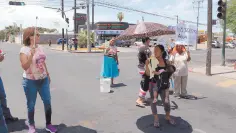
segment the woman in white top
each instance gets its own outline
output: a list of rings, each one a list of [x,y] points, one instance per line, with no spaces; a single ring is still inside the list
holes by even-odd
[[[178,44],[177,46],[176,44],[176,51],[173,51],[172,55],[171,55],[169,60],[173,63],[176,68],[176,70],[174,74],[174,91],[175,97],[185,96],[187,95],[187,91],[186,89],[187,85],[188,73],[188,67],[187,62],[191,60],[190,54],[188,50],[187,52],[185,48],[182,44]]]
[[[28,133],[35,133],[35,124],[34,120],[35,106],[37,95],[38,92],[44,104],[46,123],[46,130],[50,132],[50,133],[54,133],[58,131],[57,130],[51,123],[51,117],[52,111],[51,106],[50,85],[49,87],[50,81],[50,77],[47,68],[45,60],[46,60],[46,55],[43,50],[42,47],[37,44],[39,41],[39,34],[37,30],[35,33],[35,29],[34,27],[30,27],[30,28],[25,29],[23,35],[23,41],[25,46],[22,47],[20,51],[20,57],[21,67],[22,67],[24,71],[23,76],[23,86],[25,93],[27,102],[28,116],[28,121],[25,123],[28,125],[29,129]]]

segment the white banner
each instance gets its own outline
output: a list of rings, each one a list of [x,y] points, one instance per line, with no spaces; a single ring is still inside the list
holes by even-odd
[[[181,23],[177,25],[176,32],[176,41],[184,42],[185,44],[186,45],[195,46],[197,41],[197,27],[194,25],[190,25],[186,26],[188,25]]]

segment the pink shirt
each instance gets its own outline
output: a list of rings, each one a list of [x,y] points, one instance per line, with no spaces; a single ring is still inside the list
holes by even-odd
[[[44,52],[42,47],[40,46],[39,46],[35,49],[35,53],[33,57],[32,63],[29,68],[25,71],[24,70],[23,77],[25,78],[33,80],[37,80],[42,79],[48,76],[47,75],[46,69],[44,65],[46,58],[46,56]],[[32,55],[31,54],[30,49],[31,51],[31,48],[26,46],[25,46],[21,48],[20,53],[22,53],[28,56]]]

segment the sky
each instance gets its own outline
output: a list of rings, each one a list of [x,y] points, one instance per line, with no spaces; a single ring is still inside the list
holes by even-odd
[[[129,7],[140,10],[165,16],[176,18],[177,14],[181,20],[197,21],[197,7],[196,9],[197,3],[192,0],[138,0],[94,0],[100,2],[104,1],[122,6]],[[124,12],[124,17],[123,22],[135,23],[136,24],[138,20],[140,21],[144,16],[144,21],[149,22],[154,22],[169,25],[176,26],[176,20],[172,20],[164,18],[140,13],[131,11],[123,10],[112,9],[100,6],[95,4],[95,22],[104,21],[118,21],[117,16],[118,12]],[[32,5],[38,4],[42,6],[52,7],[56,8],[60,8],[60,0],[21,0],[27,4]],[[70,19],[69,31],[73,29],[73,15],[74,11],[69,11],[73,6],[75,0],[64,0],[65,6],[66,16]],[[199,5],[201,6],[200,11],[199,22],[206,24],[207,22],[207,0],[203,0],[203,2]],[[213,19],[216,19],[217,9],[216,11],[217,5],[217,0],[213,0]],[[76,13],[86,13],[86,9],[78,9]],[[9,0],[1,0],[0,5],[8,4]],[[207,26],[199,26],[199,30],[206,30]],[[216,28],[214,26],[213,31],[219,31],[220,27]],[[77,3],[81,3],[81,0],[77,0]],[[199,0],[194,0],[197,1]],[[90,12],[91,14],[91,9]]]

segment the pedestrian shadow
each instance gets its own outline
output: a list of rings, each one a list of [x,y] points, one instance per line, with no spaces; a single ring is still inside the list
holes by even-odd
[[[123,83],[117,83],[119,84],[114,84],[110,87],[113,88],[118,88],[128,86]]]
[[[77,126],[69,126],[69,127],[64,124],[59,124],[61,125],[54,125],[57,129],[58,130],[57,133],[97,133],[97,131],[92,129],[87,128],[79,125]],[[36,128],[37,133],[49,133],[43,128]],[[26,125],[23,126],[25,126],[25,130],[23,131],[27,132],[28,128],[27,130]],[[15,131],[11,131],[9,132],[13,132]],[[19,129],[18,131],[20,131]]]
[[[179,96],[181,97],[177,99],[181,99],[192,100],[198,100],[207,98],[208,97],[200,96],[191,95],[187,95],[185,96]]]
[[[192,133],[193,131],[192,127],[188,122],[184,120],[180,117],[173,117],[175,116],[170,117],[174,120],[175,120],[176,124],[175,126],[170,125],[165,119],[165,115],[161,114],[159,114],[159,119],[161,126],[160,128],[155,128],[153,125],[154,120],[153,115],[150,115],[144,116],[140,118],[136,121],[137,128],[143,132],[146,133]]]
[[[13,132],[20,131],[27,129],[27,126],[25,124],[26,119],[20,119],[20,120],[15,122],[7,123],[7,125],[9,132]]]

